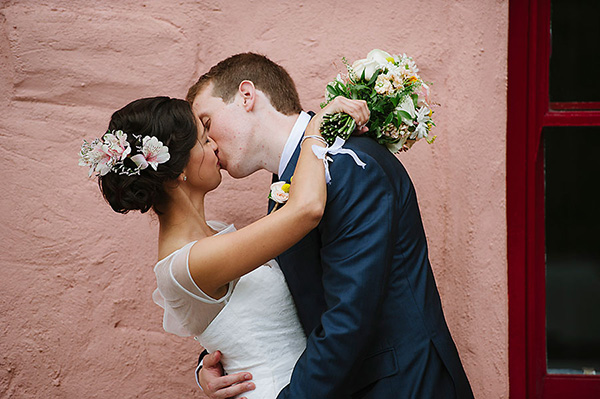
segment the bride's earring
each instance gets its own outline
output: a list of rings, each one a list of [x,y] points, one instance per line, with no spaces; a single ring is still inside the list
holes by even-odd
[[[187,181],[187,176],[184,175],[183,177],[183,181]]]

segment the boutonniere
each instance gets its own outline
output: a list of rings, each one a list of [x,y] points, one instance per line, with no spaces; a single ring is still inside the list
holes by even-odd
[[[290,184],[284,181],[280,181],[272,184],[270,190],[269,196],[267,197],[277,203],[274,209],[275,211],[280,205],[284,204],[288,201],[289,197]]]

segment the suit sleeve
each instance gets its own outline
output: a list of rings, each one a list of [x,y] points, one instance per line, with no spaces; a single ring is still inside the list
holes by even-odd
[[[319,227],[322,241],[321,260],[323,271],[323,283],[327,308],[321,318],[321,324],[308,337],[306,350],[297,362],[289,385],[280,392],[278,399],[297,399],[332,398],[349,396],[356,378],[360,379],[360,375],[355,375],[364,355],[364,351],[380,312],[382,300],[391,262],[393,239],[392,223],[395,213],[393,189],[389,178],[375,159],[357,151],[360,158],[368,164],[363,170],[347,155],[337,155],[330,167],[332,182],[328,190],[328,202],[324,216]]]
[[[201,391],[203,391],[203,389],[200,383],[199,378],[199,373],[201,369],[203,366],[203,359],[207,354],[208,356],[208,352],[207,350],[203,350],[200,354],[197,363],[195,370],[195,380],[197,384]]]

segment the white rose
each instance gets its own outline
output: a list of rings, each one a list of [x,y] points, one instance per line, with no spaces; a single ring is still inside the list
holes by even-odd
[[[289,198],[289,192],[290,184],[284,181],[279,181],[271,185],[271,189],[270,193],[269,198],[280,204],[286,203]]]
[[[352,67],[357,77],[361,77],[364,70],[365,73],[365,78],[369,81],[377,69],[387,65],[395,59],[388,53],[384,51],[378,49],[374,49],[368,53],[367,58],[365,59],[358,60],[353,63]]]
[[[379,68],[379,64],[376,61],[367,59],[363,59],[353,62],[352,68],[357,78],[361,78],[364,70],[365,75],[365,79],[370,80],[374,73]]]
[[[377,49],[373,49],[368,53],[367,58],[367,59],[376,61],[377,62],[381,65],[385,65],[389,62],[393,62],[394,61],[394,57],[388,53],[382,50]]]

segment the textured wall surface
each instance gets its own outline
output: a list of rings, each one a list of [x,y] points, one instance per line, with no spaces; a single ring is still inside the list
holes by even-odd
[[[111,113],[135,98],[154,95],[184,96],[190,84],[213,64],[231,54],[249,50],[263,53],[286,67],[298,85],[304,108],[316,110],[323,96],[325,84],[342,69],[341,58],[362,59],[371,48],[410,53],[421,67],[421,76],[433,83],[438,139],[432,147],[422,142],[401,157],[415,182],[430,246],[430,254],[448,321],[475,392],[479,399],[495,399],[508,397],[505,178],[507,20],[508,2],[499,0],[427,1],[372,0],[368,2],[316,1],[127,0],[98,2],[78,0],[0,1],[0,260],[0,398],[108,398],[121,397],[168,398],[197,396],[192,372],[198,347],[194,340],[170,336],[161,330],[161,311],[150,299],[155,286],[152,268],[156,259],[157,220],[150,215],[115,215],[101,199],[97,186],[76,163],[81,139],[98,137],[105,130]],[[243,181],[228,179],[208,200],[209,217],[244,225],[264,214],[270,175],[261,172]]]

